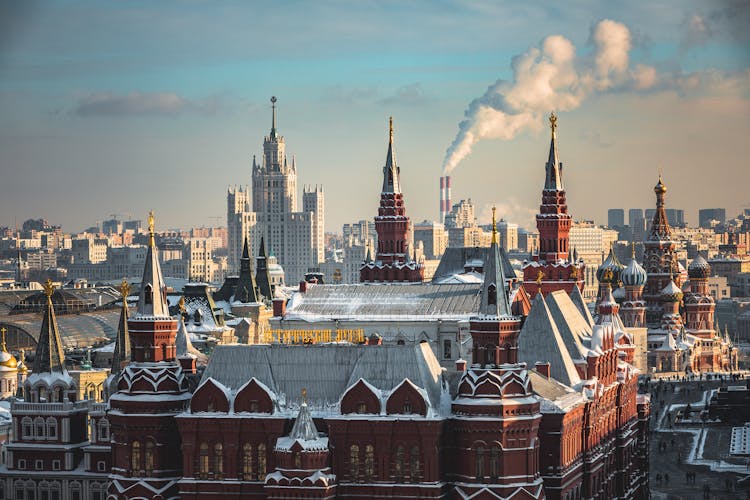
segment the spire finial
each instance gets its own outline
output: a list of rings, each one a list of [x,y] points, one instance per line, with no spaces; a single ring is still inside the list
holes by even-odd
[[[302,388],[301,393],[304,405],[305,404],[307,404],[307,392],[306,388]]]
[[[272,124],[271,135],[275,137],[276,131],[276,124],[275,109],[275,105],[277,101],[277,100],[276,96],[272,96],[270,100],[272,104]]]
[[[389,118],[389,141],[392,145],[393,141],[393,118],[391,115]]]
[[[556,137],[557,120],[558,118],[554,111],[550,113],[549,119],[550,125],[552,138]]]
[[[150,248],[155,246],[154,233],[154,221],[155,223],[154,213],[152,209],[149,213],[148,219],[149,237],[149,244]]]
[[[127,303],[127,298],[129,295],[131,288],[129,284],[125,278],[123,278],[119,288],[119,290],[123,299],[125,304]]]
[[[543,271],[541,270],[539,270],[537,274],[536,283],[539,288],[540,292],[541,291],[543,280],[545,275]]]
[[[51,279],[48,278],[46,282],[42,285],[44,290],[44,292],[47,298],[49,303],[51,303],[51,297],[53,293],[55,288],[53,284],[52,283]]]
[[[6,335],[7,331],[6,327],[3,326],[0,330],[1,338],[1,347],[3,352],[7,352],[6,341]]]
[[[635,259],[635,242],[632,242],[631,245],[631,258]]]
[[[492,210],[492,239],[491,243],[494,245],[498,244],[497,237],[496,214],[496,206],[493,205]]]

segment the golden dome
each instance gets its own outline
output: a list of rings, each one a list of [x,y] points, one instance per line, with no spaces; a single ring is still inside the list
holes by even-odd
[[[0,354],[0,366],[13,369],[17,369],[17,361],[15,357],[7,351],[5,336],[7,331],[8,330],[4,327],[0,329],[0,333],[2,336],[0,346],[1,349]]]
[[[666,193],[667,189],[662,180],[661,174],[660,176],[659,174],[659,179],[657,184],[654,188],[654,192],[657,194],[662,194]]]

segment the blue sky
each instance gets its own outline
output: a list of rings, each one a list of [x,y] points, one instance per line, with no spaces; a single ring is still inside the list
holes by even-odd
[[[744,144],[750,131],[748,9],[739,1],[700,2],[658,1],[626,6],[618,2],[502,2],[397,1],[346,2],[30,2],[0,3],[0,226],[41,216],[76,231],[116,213],[141,217],[154,208],[161,228],[206,225],[225,219],[226,186],[249,183],[249,166],[270,126],[270,95],[278,96],[279,128],[299,165],[299,184],[324,184],[327,229],[375,214],[386,145],[388,116],[394,115],[397,155],[409,214],[416,220],[437,218],[438,184],[449,145],[462,142],[461,129],[472,134],[471,149],[453,168],[453,199],[472,198],[483,218],[496,203],[502,216],[527,225],[538,204],[548,143],[543,114],[551,107],[560,113],[560,152],[573,216],[604,221],[607,207],[651,207],[657,168],[663,168],[671,206],[684,208],[693,223],[699,207],[725,206],[731,214],[750,203],[750,177]],[[537,88],[545,66],[556,67],[552,93],[542,99]],[[553,61],[566,46],[575,49],[571,61]],[[624,45],[607,47],[609,38],[625,32]],[[518,69],[522,60],[531,61],[531,68]]]

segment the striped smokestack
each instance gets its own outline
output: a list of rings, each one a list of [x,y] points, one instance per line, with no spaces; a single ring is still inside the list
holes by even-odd
[[[440,199],[439,206],[440,204],[439,215],[439,219],[441,223],[444,222],[445,214],[445,177],[441,176],[440,179]]]
[[[452,208],[451,195],[451,176],[445,176],[445,214],[449,214]]]

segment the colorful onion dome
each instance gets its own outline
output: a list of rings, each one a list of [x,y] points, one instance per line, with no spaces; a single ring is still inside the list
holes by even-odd
[[[669,281],[671,282],[661,290],[661,298],[663,301],[674,302],[678,302],[682,299],[683,295],[682,291],[673,281]]]
[[[635,257],[631,257],[631,260],[621,273],[621,280],[625,286],[645,286],[647,279],[647,274],[645,270],[637,261]]]
[[[711,268],[709,263],[699,254],[691,263],[688,268],[688,274],[689,278],[694,279],[705,279],[709,277],[711,272]]]
[[[620,274],[624,267],[619,261],[614,253],[612,246],[608,256],[605,260],[599,267],[596,274],[598,281],[602,283],[617,283],[620,279]]]

